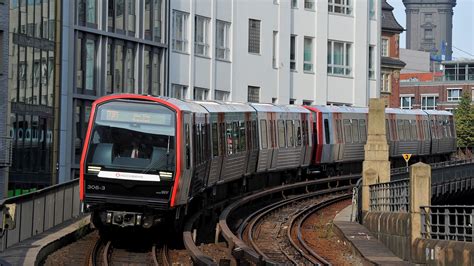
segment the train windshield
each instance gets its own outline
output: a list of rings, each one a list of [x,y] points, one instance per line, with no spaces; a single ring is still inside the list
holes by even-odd
[[[98,107],[95,118],[93,130],[91,134],[89,150],[87,157],[87,164],[90,166],[95,166],[107,169],[119,170],[131,170],[135,172],[154,173],[161,170],[174,171],[175,165],[175,132],[176,124],[175,113],[171,110],[164,106],[156,104],[129,102],[109,102]]]

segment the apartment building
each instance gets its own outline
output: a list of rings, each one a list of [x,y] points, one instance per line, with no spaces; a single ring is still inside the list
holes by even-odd
[[[210,0],[170,0],[170,29],[169,94],[172,97],[201,100],[217,100],[247,102],[260,102],[286,104],[332,104],[356,106],[367,106],[369,98],[379,96],[378,86],[380,63],[379,54],[381,6],[379,1],[287,0],[269,0],[251,1],[229,0],[224,1]]]

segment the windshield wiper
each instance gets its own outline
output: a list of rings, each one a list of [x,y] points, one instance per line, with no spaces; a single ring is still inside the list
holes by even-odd
[[[157,166],[164,158],[166,155],[166,167],[165,165],[166,170],[168,170],[170,163],[169,163],[170,145],[170,136],[168,136],[167,151],[167,153],[163,155],[158,159],[153,161],[142,173],[146,174],[147,173]]]

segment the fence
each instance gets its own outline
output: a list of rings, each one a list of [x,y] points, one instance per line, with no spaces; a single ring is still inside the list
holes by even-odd
[[[435,184],[451,180],[457,178],[464,178],[469,177],[474,169],[474,159],[464,159],[466,160],[447,161],[435,163],[430,164],[432,171],[432,184]],[[408,169],[405,166],[400,168],[395,168],[391,169],[391,180],[398,180],[405,179],[409,177]]]
[[[404,179],[402,180],[392,181],[390,182],[371,185],[369,188],[370,196],[370,211],[379,212],[409,212],[410,185],[410,179]]]
[[[426,239],[449,240],[473,242],[474,237],[473,232],[474,210],[474,206],[467,206],[453,205],[451,206],[424,206],[420,207],[422,230],[422,237]]]
[[[9,137],[0,137],[0,167],[7,167],[11,166],[12,160],[12,139]]]
[[[0,251],[3,251],[11,246],[47,230],[66,221],[79,216],[81,213],[79,195],[79,183],[77,179],[65,183],[53,186],[27,194],[6,199],[0,202],[0,209],[2,214],[0,217],[0,224],[2,227],[0,230]]]

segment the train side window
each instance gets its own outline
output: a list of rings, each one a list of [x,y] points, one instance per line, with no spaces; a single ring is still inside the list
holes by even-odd
[[[253,139],[252,134],[251,129],[252,131],[251,125],[251,121],[247,121],[245,122],[246,126],[246,134],[247,138],[246,145],[246,149],[250,151],[251,149],[252,151],[253,143],[252,145]]]
[[[253,145],[253,149],[258,150],[258,142],[257,125],[257,121],[255,120],[253,121],[252,122],[252,135],[253,143],[252,141]]]
[[[240,131],[239,138],[240,136],[239,143],[240,147],[239,148],[240,151],[246,151],[247,139],[246,129],[245,126],[245,122],[241,121],[240,120],[240,125],[239,129]]]
[[[269,144],[272,148],[276,147],[275,143],[274,122],[275,121],[271,120],[269,122],[269,130],[268,130],[270,134],[270,144]]]
[[[229,155],[233,154],[233,141],[232,137],[233,135],[232,128],[232,124],[233,123],[230,122],[226,123],[226,139],[227,155]]]
[[[301,124],[299,120],[295,120],[294,122],[295,132],[296,142],[296,146],[301,146],[302,144],[302,139],[301,128]]]
[[[338,133],[338,143],[342,143],[343,141],[343,136],[342,121],[339,119],[338,118],[336,125]]]
[[[278,132],[278,144],[280,148],[285,147],[285,142],[286,138],[285,133],[285,124],[284,120],[278,120],[277,124]]]
[[[359,141],[359,124],[357,119],[353,119],[352,122],[352,129],[353,141],[354,143],[358,143]]]
[[[318,133],[317,126],[316,122],[312,122],[313,132],[313,145],[316,146],[318,145]],[[305,138],[305,145],[308,145],[309,143]],[[307,132],[305,129],[304,132]],[[302,124],[305,125],[305,124],[306,123]]]
[[[409,125],[409,121],[407,120],[403,120],[404,124],[403,123],[403,128],[406,141],[407,140],[411,140],[410,130]]]
[[[219,148],[218,150],[219,144],[218,131],[217,127],[217,123],[213,123],[212,126],[212,150],[213,154],[211,154],[215,157],[219,155]]]
[[[417,128],[416,124],[416,120],[411,120],[411,132],[412,138],[413,140],[417,140],[418,139]]]
[[[220,122],[222,123],[219,123],[219,139],[220,155],[223,156],[226,154],[226,126],[224,122]]]
[[[267,121],[262,119],[261,121],[260,119],[260,131],[261,135],[262,149],[266,149],[268,148],[267,141]]]
[[[344,133],[345,139],[345,143],[352,143],[352,139],[351,124],[350,120],[346,119],[343,120]]]
[[[293,126],[293,122],[292,120],[288,120],[286,121],[286,125],[287,143],[288,147],[290,147],[294,146],[294,136],[293,138],[294,131]]]
[[[360,137],[361,142],[366,142],[367,140],[367,135],[366,120],[359,120]],[[387,127],[388,125],[388,120],[387,122]]]
[[[330,144],[331,140],[330,142],[330,136],[329,121],[328,119],[324,119],[324,126],[325,134],[326,144]]]
[[[187,122],[185,125],[185,153],[186,160],[185,165],[186,163],[186,169],[190,169],[190,160],[191,162],[190,153],[190,138],[189,125]]]
[[[397,129],[399,137],[399,140],[405,140],[405,136],[403,128],[404,123],[403,120],[397,120]]]
[[[232,144],[233,152],[234,154],[240,152],[239,149],[239,145],[240,145],[239,141],[239,137],[238,122],[232,122]]]

